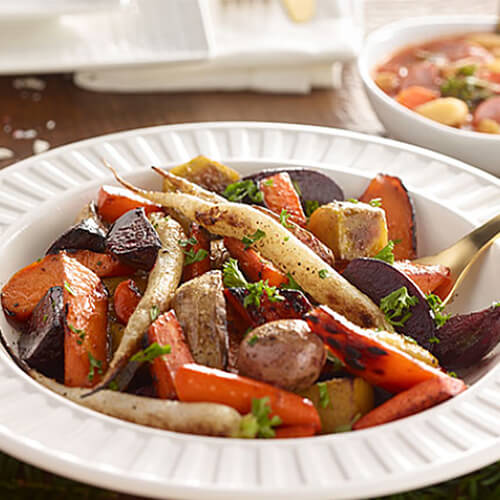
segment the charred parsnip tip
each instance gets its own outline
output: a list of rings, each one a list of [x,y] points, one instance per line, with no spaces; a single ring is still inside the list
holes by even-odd
[[[258,210],[250,206],[236,203],[211,203],[191,195],[176,193],[146,191],[136,187],[121,178],[117,173],[113,171],[117,180],[125,187],[146,198],[163,206],[176,209],[214,234],[239,238],[254,234],[258,229],[267,235],[255,242],[254,247],[283,271],[291,274],[298,284],[318,302],[327,305],[360,326],[367,328],[381,328],[392,331],[393,329],[381,311],[371,300],[352,285],[282,225]]]
[[[230,437],[237,435],[240,426],[241,416],[235,409],[221,404],[211,403],[188,403],[138,396],[107,390],[101,391],[82,398],[87,393],[88,389],[67,387],[45,376],[34,370],[28,369],[29,374],[38,382],[54,392],[78,404],[107,415],[134,423],[166,430],[195,434]]]
[[[223,197],[200,186],[188,180],[173,174],[167,171],[154,166],[151,166],[153,170],[160,175],[165,178],[167,182],[174,192],[179,192],[196,196],[204,200],[216,203],[227,203],[227,200]]]
[[[163,247],[159,250],[155,264],[149,276],[147,287],[144,294],[129,320],[125,329],[120,343],[114,354],[109,367],[102,381],[95,389],[100,389],[106,385],[127,362],[131,355],[137,351],[141,337],[151,324],[159,315],[168,310],[175,291],[181,279],[184,259],[184,253],[178,242],[187,238],[179,223],[159,212],[150,214],[150,220],[157,232]]]

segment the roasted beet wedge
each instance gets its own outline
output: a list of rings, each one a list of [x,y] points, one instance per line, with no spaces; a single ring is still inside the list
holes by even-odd
[[[245,308],[243,304],[245,299],[249,294],[248,290],[244,288],[228,288],[224,290],[226,299],[246,322],[254,327],[272,321],[282,319],[301,319],[313,306],[301,291],[284,289],[279,291],[284,300],[271,302],[265,292],[260,297],[261,302],[260,306],[250,305]]]
[[[342,273],[345,278],[379,305],[382,299],[402,287],[406,287],[409,295],[418,298],[418,303],[410,308],[411,315],[403,325],[395,327],[397,331],[415,339],[423,347],[432,351],[433,344],[429,343],[429,338],[434,337],[436,329],[431,310],[424,295],[414,282],[399,270],[384,261],[368,258],[353,259]]]
[[[116,220],[109,230],[107,237],[107,250],[118,257],[120,261],[126,265],[139,269],[150,270],[154,265],[158,252],[161,247],[161,242],[157,233],[147,218],[145,214],[144,208],[141,207],[127,212]]]
[[[457,315],[448,320],[436,333],[439,343],[434,344],[433,352],[439,360],[442,365],[449,369],[457,369],[466,368],[476,363],[494,349],[500,341],[500,306],[493,306],[478,312]]]
[[[54,241],[45,254],[54,254],[62,250],[89,250],[100,253],[104,252],[106,248],[106,234],[102,227],[93,219],[89,218],[81,221],[68,229],[58,238]]]
[[[63,376],[64,348],[64,314],[63,291],[62,287],[57,286],[49,289],[45,295],[36,306],[28,324],[28,329],[19,337],[19,352],[20,358],[33,368],[48,376],[62,380]]]

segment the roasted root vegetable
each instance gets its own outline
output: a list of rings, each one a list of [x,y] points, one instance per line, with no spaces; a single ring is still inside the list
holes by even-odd
[[[235,409],[242,414],[251,412],[253,399],[269,398],[269,405],[273,416],[278,415],[283,425],[310,425],[314,427],[316,432],[320,430],[321,426],[318,414],[311,402],[297,395],[258,381],[236,375],[220,370],[199,365],[189,364],[179,368],[175,379],[175,383],[178,395],[180,401],[191,402],[205,401],[227,405]]]
[[[342,202],[333,202],[319,208],[311,215],[308,225],[309,230],[332,250],[336,258],[343,260],[351,260],[358,257],[370,257],[376,254],[388,244],[386,217],[383,210],[364,203]]]
[[[382,207],[385,211],[388,229],[388,239],[398,243],[395,245],[394,254],[396,260],[415,259],[417,250],[415,216],[413,203],[406,189],[401,180],[397,177],[391,176],[384,174],[378,174],[370,183],[365,191],[360,198],[360,201],[367,203],[374,199],[380,198]]]
[[[147,286],[144,294],[129,320],[117,349],[114,353],[107,372],[98,388],[105,387],[116,375],[119,370],[124,367],[131,356],[138,350],[141,338],[152,322],[161,314],[169,309],[172,298],[181,278],[184,257],[179,241],[187,239],[179,223],[170,218],[166,218],[160,213],[153,213],[151,217],[162,244],[162,248],[158,253],[156,262],[149,276]]]
[[[273,297],[269,297],[265,291],[258,298],[259,305],[255,304],[255,299],[250,302],[251,296],[256,294],[244,288],[226,288],[224,292],[227,302],[234,308],[245,323],[254,327],[267,322],[283,319],[301,319],[312,307],[312,305],[302,292],[295,290],[289,290],[285,289],[281,290]]]
[[[397,101],[404,106],[410,109],[414,109],[423,104],[433,100],[439,97],[439,93],[436,91],[425,87],[414,85],[416,86],[410,86],[400,91],[396,97]]]
[[[267,281],[270,286],[278,286],[287,285],[289,281],[288,277],[278,269],[269,261],[261,256],[258,252],[253,249],[248,247],[241,241],[235,238],[225,237],[224,244],[229,253],[233,258],[237,259],[245,275],[252,281]]]
[[[312,425],[296,425],[292,426],[281,426],[275,429],[275,438],[280,439],[297,438],[310,437],[316,435],[316,428]]]
[[[376,259],[356,259],[351,261],[342,274],[346,279],[369,297],[384,310],[388,318],[398,331],[414,339],[422,346],[429,350],[433,345],[430,340],[435,336],[436,326],[432,310],[419,287],[403,273],[393,266],[383,261]]]
[[[143,207],[148,215],[153,212],[163,210],[160,206],[141,197],[126,189],[115,186],[103,185],[99,190],[97,198],[97,208],[99,216],[108,223],[112,223],[127,212],[133,209]]]
[[[63,288],[56,286],[49,289],[35,308],[29,321],[27,330],[23,332],[19,338],[19,356],[31,367],[50,377],[62,380],[64,369],[64,311]]]
[[[282,217],[286,215],[286,222],[288,222],[288,218],[299,225],[304,227],[307,222],[300,200],[299,196],[294,186],[288,173],[279,173],[259,181],[258,185],[260,190],[263,194],[263,200],[266,207]]]
[[[326,353],[323,343],[320,338],[312,334],[306,322],[299,320],[279,320],[264,324],[250,331],[241,343],[238,362],[238,373],[273,385],[294,392],[299,391],[311,386],[318,378],[326,360]]]
[[[420,383],[396,395],[381,405],[369,412],[354,423],[353,430],[359,430],[380,425],[415,414],[434,406],[457,395],[467,389],[467,387],[464,382],[458,379],[443,375]]]
[[[322,433],[330,433],[339,432],[342,430],[350,430],[351,423],[358,418],[368,413],[374,406],[374,391],[371,385],[361,378],[358,377],[354,378],[335,378],[322,382],[317,383],[307,389],[300,392],[300,395],[307,398],[312,401],[317,410],[321,420],[322,429]]]
[[[67,387],[55,381],[40,374],[34,370],[30,370],[30,375],[37,381],[49,389],[69,399],[75,403],[107,415],[134,423],[171,431],[204,435],[231,437],[237,435],[240,425],[241,417],[237,411],[225,405],[210,403],[184,403],[128,394],[109,390],[104,390],[88,395],[88,389]]]
[[[183,280],[186,281],[199,276],[210,270],[210,260],[209,256],[210,248],[210,241],[209,236],[206,231],[197,224],[192,223],[190,229],[190,238],[182,243],[184,250],[186,263],[185,263],[183,273]]]
[[[345,364],[345,368],[349,373],[361,377],[371,384],[376,385],[390,392],[401,392],[421,382],[438,377],[443,376],[443,372],[416,359],[386,342],[381,340],[370,330],[360,328],[327,307],[320,306],[307,314],[305,318],[312,331],[322,338],[327,348]]]
[[[452,284],[452,281],[450,269],[445,266],[437,264],[435,265],[426,265],[414,263],[407,261],[397,261],[392,265],[397,269],[403,273],[417,285],[424,295],[434,293],[444,299]]]
[[[448,320],[436,333],[437,342],[433,346],[433,352],[447,369],[459,369],[469,367],[480,360],[495,348],[500,341],[500,308],[498,304],[478,312],[457,315]]]
[[[172,301],[172,306],[189,344],[191,351],[196,362],[209,366],[222,369],[226,367],[228,348],[228,336],[226,324],[226,310],[223,290],[222,273],[218,269],[206,273],[185,283],[176,291]]]
[[[71,227],[55,240],[45,254],[55,254],[62,250],[89,250],[100,253],[104,252],[106,248],[106,231],[94,219],[90,218],[81,221]]]
[[[109,252],[117,257],[125,265],[148,271],[152,268],[156,260],[158,252],[161,247],[161,242],[156,231],[147,218],[143,207],[127,212],[115,221],[108,231],[107,240],[107,248]]]
[[[123,325],[127,324],[130,317],[133,313],[141,299],[141,294],[132,278],[121,282],[116,288],[113,295],[113,302],[115,314],[117,318]]]
[[[172,309],[162,315],[153,322],[149,328],[147,334],[147,338],[150,345],[156,343],[161,346],[170,346],[171,350],[169,354],[156,357],[152,362],[151,367],[151,373],[158,398],[167,399],[176,399],[177,395],[175,388],[175,376],[179,367],[189,363],[195,363],[181,327]]]
[[[320,303],[328,305],[364,327],[378,327],[392,329],[378,307],[348,282],[284,227],[257,210],[247,205],[235,203],[211,203],[190,195],[178,193],[165,193],[142,190],[123,180],[115,171],[115,177],[121,184],[153,202],[178,210],[185,216],[198,223],[214,234],[233,237],[239,239],[253,235],[260,229],[266,236],[254,242],[255,248],[276,265],[285,273],[290,273],[302,289]]]
[[[120,260],[115,256],[109,253],[98,253],[88,250],[79,250],[69,253],[71,257],[79,261],[81,264],[90,269],[100,277],[104,278],[129,275],[134,273],[135,269],[120,262]]]

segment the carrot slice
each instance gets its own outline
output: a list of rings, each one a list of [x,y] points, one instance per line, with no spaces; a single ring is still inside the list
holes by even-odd
[[[390,345],[379,340],[370,334],[370,330],[363,329],[352,323],[342,316],[325,306],[319,306],[311,311],[305,318],[312,331],[322,338],[327,348],[346,365],[345,369],[350,373],[363,378],[370,383],[381,387],[391,392],[401,392],[429,379],[443,376],[443,372],[411,357],[407,354]]]
[[[366,414],[353,425],[353,430],[359,430],[383,424],[415,414],[438,404],[462,392],[468,388],[462,380],[453,378],[443,374],[441,377],[431,379],[420,383],[405,391],[398,394],[373,410]]]
[[[91,387],[98,383],[107,366],[107,308],[108,300],[105,287],[97,275],[74,259],[63,253],[59,255],[62,263],[63,285],[63,295],[66,311],[64,348],[64,381],[65,385],[73,387]]]
[[[141,298],[141,294],[132,278],[127,280],[123,281],[116,287],[113,297],[114,309],[117,318],[122,324],[126,325],[130,317],[136,308]]]
[[[275,428],[275,438],[292,438],[309,437],[315,435],[316,431],[315,427],[312,425],[296,425],[292,426],[282,426]]]
[[[410,86],[402,90],[397,94],[395,99],[401,104],[406,107],[410,109],[414,109],[423,104],[430,101],[437,99],[440,95],[437,91],[424,87],[415,85],[414,86]]]
[[[316,409],[310,401],[297,395],[255,380],[233,374],[217,369],[194,364],[188,364],[179,368],[175,380],[179,400],[189,402],[212,402],[225,404],[234,408],[242,414],[251,412],[252,399],[257,398],[269,397],[269,404],[273,415],[278,415],[284,425],[310,425],[318,432],[321,428],[320,420]]]
[[[254,282],[262,280],[265,281],[267,280],[270,286],[277,286],[286,285],[290,282],[287,276],[274,266],[271,262],[264,258],[256,251],[251,248],[245,249],[245,245],[238,239],[230,237],[224,237],[224,244],[231,256],[239,261],[242,270],[249,280]]]
[[[413,259],[416,257],[416,236],[415,219],[413,205],[407,191],[402,182],[399,178],[383,174],[378,174],[371,182],[359,200],[367,203],[373,199],[377,198],[381,199],[382,208],[385,210],[388,228],[388,236],[389,240],[398,241],[394,249],[394,255],[396,260]]]
[[[211,269],[209,256],[210,242],[207,231],[195,223],[192,223],[190,227],[190,236],[197,242],[193,245],[189,244],[184,248],[185,252],[193,251],[193,255],[197,255],[201,251],[206,252],[206,256],[200,260],[184,266],[183,273],[183,280],[186,281],[199,276],[200,276]]]
[[[302,208],[300,198],[296,190],[288,173],[282,172],[266,178],[259,182],[259,189],[263,192],[265,206],[277,214],[281,214],[282,210],[285,210],[292,220],[303,227],[307,224],[307,219]]]
[[[393,266],[402,272],[413,281],[421,290],[426,295],[427,295],[436,291],[445,290],[452,282],[450,269],[442,265],[425,265],[413,263],[409,261],[396,261]],[[443,299],[445,297],[439,297]]]
[[[130,210],[135,208],[144,207],[147,216],[152,212],[163,210],[161,206],[143,198],[128,190],[117,186],[103,185],[99,190],[97,198],[97,206],[100,217],[107,222],[112,223],[122,215]]]
[[[167,399],[175,399],[177,395],[174,383],[176,374],[179,368],[184,365],[190,363],[195,363],[181,327],[177,319],[174,311],[170,310],[157,318],[149,328],[147,333],[147,337],[150,344],[157,342],[160,346],[171,345],[171,353],[154,359],[151,365],[151,373],[158,398]]]
[[[87,250],[79,250],[74,252],[68,252],[68,255],[77,260],[83,265],[90,269],[100,277],[103,278],[107,277],[126,276],[134,273],[136,270],[121,263],[116,256],[108,253],[98,253]]]

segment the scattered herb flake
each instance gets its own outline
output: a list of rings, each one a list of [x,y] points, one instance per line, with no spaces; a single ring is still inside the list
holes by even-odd
[[[369,201],[369,205],[370,205],[373,207],[381,207],[382,205],[382,199],[380,198],[374,198]]]
[[[64,287],[71,295],[76,296],[75,292],[72,289],[67,281],[64,281]]]
[[[326,269],[322,269],[320,270],[319,270],[318,274],[321,279],[323,279],[327,278],[328,274],[328,271]]]
[[[274,182],[275,181],[271,178],[270,178],[266,180],[262,183],[266,186],[270,186],[269,187],[273,186]]]
[[[159,309],[157,305],[153,305],[150,310],[150,317],[152,322],[153,322],[158,318],[159,314]]]
[[[280,215],[280,222],[284,227],[288,229],[294,227],[290,224],[289,224],[288,220],[290,216],[287,211],[286,209],[282,209]]]
[[[330,405],[331,405],[330,397],[328,391],[326,382],[319,382],[317,384],[319,392],[319,403],[321,407],[325,409]]]
[[[406,287],[401,287],[380,300],[380,308],[385,315],[388,321],[394,326],[398,326],[402,327],[411,316],[412,314],[410,308],[418,303],[418,297],[410,296]]]
[[[178,242],[181,247],[185,247],[188,245],[194,246],[195,245],[198,243],[197,239],[194,237],[190,237],[189,239],[185,240],[179,240]]]
[[[261,301],[261,297],[265,292],[270,302],[274,302],[283,301],[284,297],[279,294],[279,291],[276,286],[269,286],[268,280],[264,281],[260,280],[259,282],[251,283],[247,283],[246,288],[249,292],[249,293],[245,298],[242,305],[246,308],[251,305],[255,305],[256,307],[260,307]]]
[[[253,398],[251,413],[247,414],[241,419],[240,428],[238,435],[241,438],[271,438],[275,436],[275,431],[273,427],[281,425],[282,421],[280,417],[275,415],[271,418],[269,418],[271,411],[269,404],[269,397],[265,397],[263,398]]]
[[[223,281],[225,286],[229,288],[236,287],[236,288],[241,287],[247,288],[248,282],[238,267],[238,261],[230,257],[223,265]]]
[[[447,373],[450,377],[457,378],[458,378],[458,376],[456,372],[452,371],[448,371]]]
[[[117,384],[116,380],[111,380],[113,381],[110,381],[107,387],[107,389],[114,391],[118,391],[119,389],[118,382]]]
[[[429,343],[438,344],[440,343],[440,339],[435,336],[431,337],[428,340]]]
[[[249,249],[252,244],[266,236],[265,232],[259,229],[257,229],[253,235],[248,236],[244,236],[242,240],[241,240],[245,245],[245,249]]]
[[[318,201],[316,200],[306,200],[304,204],[305,206],[305,213],[307,217],[310,217],[315,210],[320,206]]]
[[[171,352],[171,347],[168,343],[162,346],[155,342],[154,342],[145,349],[139,351],[130,358],[131,361],[134,361],[140,363],[147,362],[152,363],[157,357],[162,356]]]
[[[362,417],[361,413],[357,413],[353,418],[350,423],[341,425],[336,428],[335,428],[334,432],[336,433],[340,433],[352,431],[352,428],[355,423]]]
[[[208,252],[204,249],[200,249],[195,252],[193,248],[192,247],[189,251],[184,250],[185,259],[184,257],[184,266],[186,266],[203,260],[208,256]]]
[[[88,351],[89,367],[88,380],[92,382],[94,379],[95,373],[97,370],[97,373],[101,374],[103,373],[102,368],[102,361],[97,359],[92,355],[90,351]]]
[[[427,302],[431,309],[432,315],[435,323],[438,328],[442,327],[448,320],[451,316],[451,314],[442,314],[444,306],[440,297],[436,295],[431,293],[431,294],[426,295]]]
[[[285,237],[284,238],[284,242],[285,242],[289,241],[290,237],[291,236],[287,236]]]
[[[302,197],[302,192],[300,187],[297,181],[296,181],[292,179],[292,183],[296,192],[299,197]]]
[[[250,346],[254,346],[257,342],[258,341],[258,337],[257,334],[255,334],[251,336],[247,342]]]
[[[376,259],[383,261],[390,264],[394,264],[395,259],[394,254],[394,247],[400,240],[395,241],[391,240],[389,240],[386,246],[376,254],[373,258]]]
[[[256,203],[262,203],[263,199],[263,194],[258,188],[256,184],[251,180],[247,180],[243,181],[239,181],[231,184],[227,186],[223,194],[224,197],[230,201],[239,202],[243,200],[247,197],[252,201]]]
[[[357,199],[353,198],[348,198],[347,201],[351,203],[355,203],[356,204],[361,202]]]
[[[301,287],[298,284],[290,273],[287,273],[286,275],[288,279],[288,284],[284,284],[280,286],[280,288],[285,289],[295,290],[302,291]]]
[[[48,319],[48,314],[44,314],[42,320],[44,322],[46,322]]]

